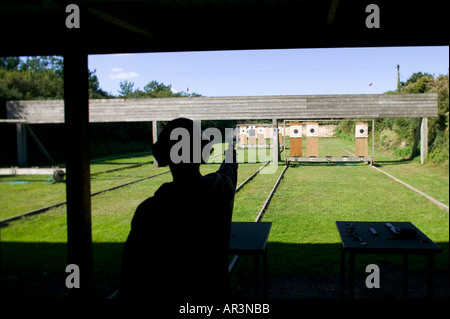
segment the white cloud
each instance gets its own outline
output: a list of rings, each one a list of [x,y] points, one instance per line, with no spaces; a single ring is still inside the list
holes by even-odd
[[[121,72],[124,70],[122,68],[116,67],[114,68],[113,69],[112,67],[111,72],[116,73]]]
[[[134,54],[126,53],[120,53],[116,54],[111,54],[111,56],[116,57],[130,56],[134,56]]]
[[[108,76],[112,79],[125,79],[139,76],[139,74],[135,72],[121,72],[117,73],[111,74]]]

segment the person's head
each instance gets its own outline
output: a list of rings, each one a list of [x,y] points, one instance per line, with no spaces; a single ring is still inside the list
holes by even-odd
[[[207,162],[212,149],[210,141],[203,133],[198,124],[191,120],[186,118],[177,118],[168,123],[161,132],[156,143],[152,145],[153,154],[160,167],[169,165],[173,175],[178,174],[189,176],[193,172],[199,172],[199,165]]]

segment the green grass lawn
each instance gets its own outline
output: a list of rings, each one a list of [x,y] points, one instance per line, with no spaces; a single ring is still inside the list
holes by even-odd
[[[0,176],[0,220],[6,218],[21,214],[29,211],[65,201],[66,189],[65,183],[52,183],[48,181],[51,176]],[[168,168],[157,168],[153,167],[153,156],[139,156],[135,158],[123,158],[112,160],[99,161],[91,164],[91,172],[96,174],[91,176],[91,193],[95,192],[158,173],[168,170]],[[144,164],[143,166],[134,168],[107,173],[99,173],[107,170],[127,166],[139,163],[147,163],[151,161],[151,164]],[[13,183],[18,181],[23,183]],[[23,200],[25,195],[27,200]]]
[[[304,274],[330,274],[330,266],[336,274],[339,262],[339,250],[325,254],[328,248],[334,248],[340,241],[334,221],[410,221],[436,242],[440,243],[445,250],[437,259],[436,268],[448,269],[449,214],[442,210],[423,197],[413,192],[367,166],[305,166],[289,167],[263,219],[273,223],[270,239],[270,245],[274,245],[280,249],[269,248],[272,270],[287,272],[300,272]],[[298,253],[286,253],[294,250]]]
[[[271,221],[273,225],[269,240],[269,275],[303,274],[307,276],[335,276],[339,274],[339,238],[335,224],[335,220],[380,221],[411,221],[445,250],[436,257],[435,267],[440,271],[448,271],[449,215],[426,199],[366,165],[344,166],[315,164],[311,165],[294,165],[288,169],[262,220]],[[0,229],[3,294],[65,297],[64,283],[65,277],[67,235],[65,205],[42,214],[20,220]],[[122,249],[130,228],[130,222],[137,205],[156,191],[162,184],[171,180],[170,173],[109,192],[92,197],[92,227],[95,270],[95,296],[105,298],[117,288]],[[13,215],[65,199],[65,184],[46,184],[44,179],[35,178],[37,183],[13,185],[5,183],[0,184],[0,218],[6,218],[5,210]],[[439,199],[448,203],[448,172],[414,162],[399,161],[388,154],[379,154],[385,162],[379,165],[384,170]],[[233,217],[233,221],[253,221],[282,170],[281,162],[275,174],[260,174],[236,195]],[[168,168],[155,168],[150,164],[137,168],[92,176],[92,192],[150,175]],[[361,272],[367,263],[389,263],[395,266],[401,265],[401,258],[380,256],[372,257],[357,258],[357,271]],[[137,159],[109,160],[116,164],[100,162],[92,164],[91,170],[103,171],[106,167],[150,160],[151,158],[141,157]],[[353,142],[334,139],[324,139],[320,145],[337,151],[342,147],[352,151]],[[239,165],[238,185],[260,167],[261,163]],[[423,272],[427,264],[421,258],[411,258],[411,271]],[[249,274],[238,279],[251,281],[252,264],[243,262],[237,272]],[[203,175],[217,170],[220,164],[208,164],[201,167]],[[21,177],[0,178],[0,181],[20,180]],[[244,150],[244,158],[250,150]]]
[[[50,176],[0,176],[0,220],[64,201],[66,200],[65,195],[66,188],[64,183],[53,183],[49,182]],[[153,156],[146,154],[138,154],[133,157],[122,157],[97,161],[93,161],[90,168],[92,174],[91,179],[91,193],[106,189],[162,172],[167,171],[169,167],[155,168],[153,165]],[[264,149],[258,153],[256,150],[250,150],[250,158],[257,163],[243,164],[240,170],[238,185],[254,172],[260,166],[259,162],[267,160],[271,158]],[[217,170],[223,159],[219,150],[221,145],[216,145],[217,151],[212,155],[220,155],[210,159],[210,163],[220,163],[215,165],[203,165],[201,173],[206,174]],[[241,162],[248,161],[249,155],[249,150],[238,150],[238,156]],[[111,172],[104,172],[109,170],[129,166],[135,164],[143,164],[142,166],[128,169]],[[25,195],[28,200],[23,200]],[[170,174],[168,174],[168,180],[170,180]],[[252,165],[256,165],[254,169]]]
[[[431,165],[426,165],[425,167],[417,161],[405,162],[385,161],[383,162],[378,162],[378,167],[384,171],[398,178],[416,188],[422,191],[448,206],[449,204],[449,177],[448,173],[445,169]]]

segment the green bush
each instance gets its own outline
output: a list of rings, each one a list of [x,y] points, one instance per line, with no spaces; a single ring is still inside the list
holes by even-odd
[[[449,168],[449,112],[446,115],[446,127],[443,134],[438,134],[434,140],[432,145],[430,145],[429,153],[428,157],[428,161],[444,165],[447,168]]]

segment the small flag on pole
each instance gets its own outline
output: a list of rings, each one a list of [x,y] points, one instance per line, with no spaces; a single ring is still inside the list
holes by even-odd
[[[372,86],[373,84],[374,83],[370,83],[369,86]]]

